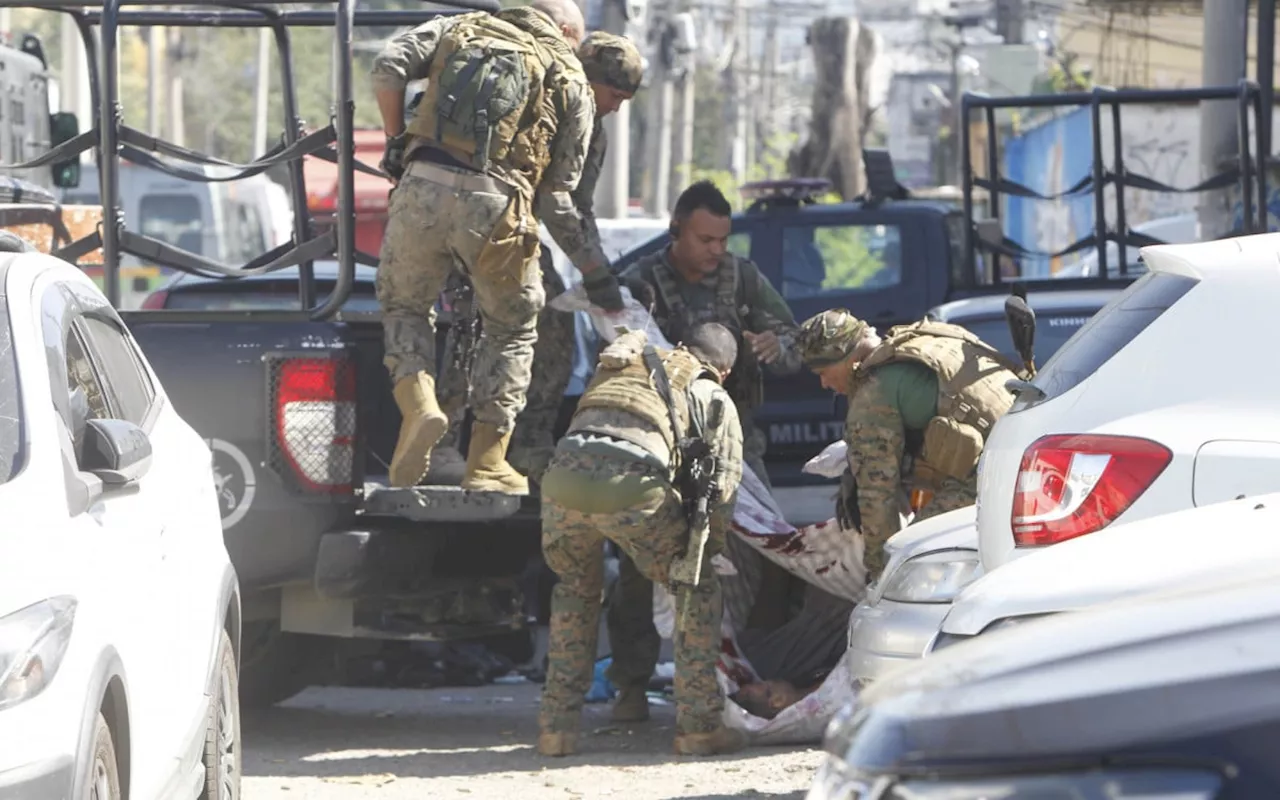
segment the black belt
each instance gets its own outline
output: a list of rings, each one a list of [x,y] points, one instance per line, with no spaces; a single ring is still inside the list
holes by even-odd
[[[462,170],[476,174],[483,174],[471,166],[464,163],[445,152],[429,146],[420,146],[413,151],[408,159],[410,163],[419,161]]]

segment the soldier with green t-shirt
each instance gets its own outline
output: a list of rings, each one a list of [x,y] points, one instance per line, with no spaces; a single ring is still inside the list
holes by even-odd
[[[885,565],[883,543],[901,528],[899,495],[904,483],[929,497],[916,512],[916,521],[975,503],[977,462],[993,425],[1012,405],[1013,397],[1004,384],[1020,376],[1003,355],[961,327],[928,320],[891,329],[883,341],[871,326],[841,308],[820,313],[802,324],[798,343],[805,365],[819,376],[824,387],[849,397],[845,432],[854,498],[842,491],[841,505],[853,508],[855,521],[864,539],[868,583],[877,578]]]

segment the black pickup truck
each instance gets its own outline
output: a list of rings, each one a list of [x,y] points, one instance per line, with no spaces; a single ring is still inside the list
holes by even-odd
[[[400,421],[382,361],[382,332],[373,286],[374,268],[356,265],[346,298],[332,318],[312,321],[297,310],[298,270],[291,269],[229,281],[188,275],[178,278],[148,300],[146,309],[122,315],[186,420],[209,438],[218,469],[228,547],[245,590],[245,692],[248,703],[283,699],[314,677],[299,668],[322,654],[361,652],[360,645],[392,640],[519,636],[527,620],[538,612],[530,575],[540,568],[537,499],[488,496],[447,488],[388,489],[385,477]],[[1007,292],[1004,287],[969,285],[956,280],[964,215],[948,203],[905,200],[887,203],[763,204],[734,218],[733,249],[750,255],[789,302],[798,320],[829,307],[844,306],[884,327],[921,318],[930,308],[959,297]],[[768,467],[784,512],[796,524],[827,519],[832,505],[830,485],[799,472],[804,462],[841,435],[844,411],[808,372],[768,382],[760,421],[769,435]],[[324,303],[339,281],[337,262],[313,264],[314,296]],[[618,269],[664,243],[659,236],[618,261]],[[845,272],[851,251],[870,275]],[[438,333],[443,353],[448,315]]]
[[[527,643],[527,622],[535,611],[529,577],[540,569],[538,499],[469,492],[453,487],[387,488],[385,476],[400,422],[382,360],[382,329],[371,291],[374,259],[355,251],[353,174],[369,167],[354,162],[351,48],[353,27],[411,25],[442,13],[498,8],[495,0],[457,0],[412,11],[353,11],[353,0],[335,0],[333,10],[239,4],[235,10],[209,6],[196,15],[174,10],[121,8],[115,1],[86,11],[82,22],[102,26],[101,60],[91,59],[99,112],[92,131],[55,146],[60,158],[92,146],[97,150],[104,223],[100,233],[107,297],[117,299],[119,257],[126,252],[189,272],[138,310],[121,313],[182,416],[208,439],[215,463],[226,541],[243,590],[242,699],[247,704],[269,703],[290,695],[316,676],[307,669],[399,641],[483,638]],[[197,164],[202,157],[129,128],[120,120],[116,79],[118,24],[269,26],[286,46],[291,25],[333,25],[338,45],[336,118],[329,128],[305,134],[291,91],[284,94],[288,127],[280,147],[247,167],[248,173],[287,163],[296,218],[294,243],[241,267],[216,264],[168,243],[130,231],[115,204],[120,157],[202,181],[220,179],[174,169],[175,159]],[[939,303],[1008,291],[977,251],[972,205],[906,198],[892,179],[884,180],[884,154],[867,153],[872,189],[863,201],[814,204],[782,184],[734,219],[733,251],[751,256],[800,318],[841,305],[881,328],[918,319]],[[769,381],[760,421],[769,434],[769,471],[796,523],[829,516],[830,488],[805,480],[799,466],[840,434],[843,411],[811,374]],[[332,229],[318,233],[308,214],[301,160],[306,155],[338,162],[338,209]],[[1102,279],[1027,282],[1030,289],[1125,285],[1104,270]],[[619,261],[618,269],[664,243],[660,236]],[[284,86],[293,86],[290,59],[280,58]],[[438,332],[443,354],[449,325],[446,314]]]

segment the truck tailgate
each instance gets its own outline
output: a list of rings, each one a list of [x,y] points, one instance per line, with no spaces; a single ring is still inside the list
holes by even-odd
[[[179,414],[207,440],[212,450],[227,546],[243,585],[256,588],[310,579],[320,539],[326,532],[392,524],[402,528],[406,520],[423,523],[495,522],[513,517],[536,521],[536,500],[442,488],[390,489],[385,478],[401,420],[382,361],[381,325],[375,320],[312,322],[298,315],[269,312],[189,312],[147,311],[122,314]]]

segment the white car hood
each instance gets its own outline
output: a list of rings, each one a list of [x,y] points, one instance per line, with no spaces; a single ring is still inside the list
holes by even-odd
[[[941,628],[945,633],[974,636],[998,619],[1074,610],[1115,599],[1151,591],[1176,589],[1187,583],[1273,571],[1280,562],[1280,494],[1271,494],[1176,512],[1113,527],[1036,551],[999,567],[967,586],[957,597]]]

